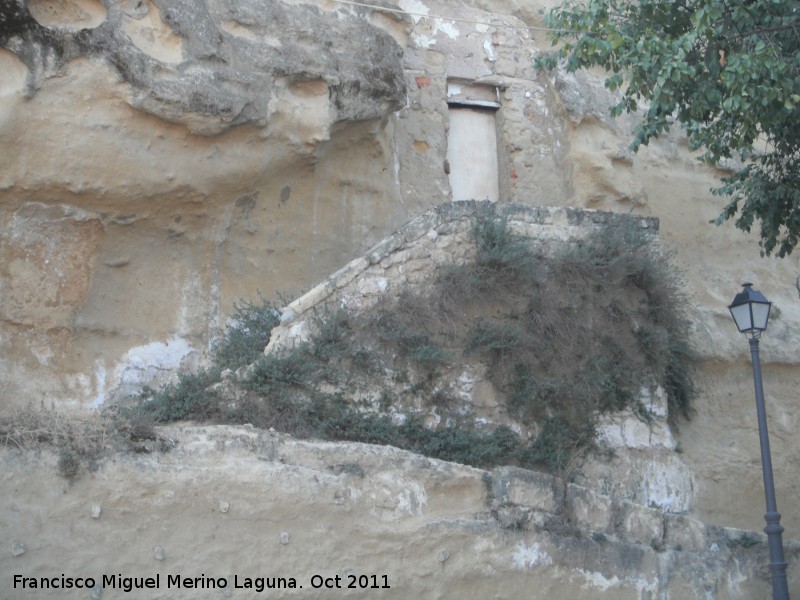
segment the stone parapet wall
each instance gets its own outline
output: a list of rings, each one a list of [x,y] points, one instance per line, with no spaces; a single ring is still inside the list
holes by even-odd
[[[631,223],[654,235],[658,233],[658,218],[565,207],[547,207],[477,201],[460,201],[442,204],[423,213],[312,288],[281,310],[281,324],[273,330],[270,342],[265,351],[269,353],[298,341],[307,339],[315,309],[337,304],[346,309],[356,311],[371,306],[384,294],[392,290],[412,289],[430,279],[437,265],[462,262],[474,254],[474,242],[470,233],[477,217],[494,217],[506,219],[511,230],[530,239],[532,245],[546,248],[550,243],[581,239],[595,227],[613,227]]]
[[[444,204],[427,211],[330,276],[281,310],[281,322],[272,332],[265,354],[282,352],[308,340],[321,316],[339,308],[355,313],[372,307],[385,298],[395,297],[400,293],[425,287],[433,278],[437,268],[469,260],[475,253],[474,227],[477,219],[497,218],[506,220],[509,228],[546,253],[578,241],[594,229],[634,225],[653,235],[652,243],[657,244],[658,219],[580,209],[537,207],[500,203],[465,201]],[[599,444],[614,454],[611,460],[598,456],[581,459],[582,466],[575,475],[587,487],[613,498],[617,503],[636,503],[674,511],[690,511],[693,505],[694,480],[691,472],[676,453],[676,444],[668,421],[666,394],[659,388],[652,390],[642,387],[642,402],[653,418],[647,424],[629,410],[602,416],[599,421]],[[510,426],[525,437],[531,433],[509,416],[507,409],[486,377],[482,367],[464,364],[453,373],[441,375],[436,389],[452,390],[463,405],[477,411],[476,418],[485,424]],[[411,407],[412,411],[437,424],[441,418],[434,407]],[[394,407],[402,413],[410,407]]]

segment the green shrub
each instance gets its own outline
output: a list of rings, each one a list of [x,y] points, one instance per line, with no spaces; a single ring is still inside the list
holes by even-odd
[[[507,396],[507,401],[511,414],[527,423],[532,423],[546,416],[551,407],[558,406],[559,399],[564,397],[561,391],[561,383],[548,378],[539,379],[522,364],[515,364],[515,372]]]
[[[264,349],[269,342],[271,330],[279,323],[278,312],[272,304],[262,300],[260,306],[243,300],[235,305],[231,323],[212,352],[212,365],[192,373],[180,373],[176,383],[169,383],[155,392],[146,388],[141,395],[140,412],[161,423],[185,419],[209,420],[221,418],[222,412],[219,395],[210,388],[221,381],[221,372],[226,369],[234,370],[251,364],[263,356]]]
[[[586,366],[581,375],[581,383],[594,398],[594,403],[597,409],[604,413],[618,411],[633,407],[639,387],[637,379],[642,373],[630,370],[630,362],[626,361],[623,353],[612,339],[605,338],[602,344],[606,346],[606,352],[592,356],[586,361]]]
[[[465,354],[478,354],[491,356],[495,360],[501,360],[520,350],[528,341],[517,323],[483,321],[477,324],[468,336],[465,346]]]
[[[410,420],[400,429],[404,436],[410,440],[409,449],[422,454],[440,459],[469,465],[481,468],[490,468],[499,464],[516,464],[521,442],[518,436],[507,427],[501,426],[488,433],[477,431],[468,427],[458,426],[451,426],[440,429],[427,429],[417,420]]]
[[[71,481],[77,477],[80,471],[81,465],[80,459],[73,450],[67,447],[65,447],[60,450],[57,465],[59,475]]]
[[[221,380],[219,370],[213,369],[201,369],[195,373],[184,373],[179,375],[177,383],[169,383],[143,401],[141,408],[145,413],[151,415],[156,422],[164,423],[187,419],[194,419],[203,420],[219,415],[218,396],[208,388]],[[144,396],[148,396],[149,392],[145,391]]]
[[[752,532],[744,532],[739,537],[726,539],[726,545],[730,548],[734,548],[738,547],[745,548],[750,548],[759,545],[763,542],[759,535]]]
[[[279,323],[279,313],[271,303],[263,300],[259,306],[246,301],[241,302],[234,305],[234,312],[231,317],[232,324],[227,330],[215,349],[213,359],[215,366],[221,370],[228,369],[236,370],[237,368],[251,364],[262,354],[270,339],[271,330]]]
[[[485,270],[502,271],[513,271],[521,275],[532,270],[536,262],[534,254],[531,252],[529,240],[520,235],[513,233],[509,227],[507,218],[497,216],[489,212],[480,214],[475,218],[472,229],[472,233],[476,246],[476,264]]]
[[[579,419],[575,423],[562,416],[546,417],[542,423],[541,432],[523,455],[524,462],[531,464],[538,464],[543,466],[551,472],[564,474],[575,459],[594,447],[595,441],[595,423],[590,415],[583,419]]]
[[[687,339],[677,335],[671,337],[667,347],[663,375],[661,383],[667,395],[670,418],[674,425],[678,415],[688,419],[693,414],[692,401],[695,395],[696,391],[693,379],[692,366],[697,357],[696,351],[692,347]]]
[[[309,352],[319,361],[326,362],[349,355],[353,352],[352,331],[350,321],[351,317],[343,308],[329,311],[315,311],[312,320],[312,326],[314,330],[314,334],[309,343]]]
[[[251,374],[247,380],[249,387],[264,394],[271,392],[275,387],[296,386],[303,386],[317,371],[315,363],[312,359],[313,355],[309,351],[308,346],[304,344],[289,352],[281,353],[274,353],[267,356],[261,356],[255,364]]]
[[[426,328],[424,319],[415,320],[413,315],[395,312],[396,305],[390,309],[382,311],[367,318],[366,327],[371,330],[376,340],[388,347],[397,351],[402,356],[414,362],[430,366],[443,362],[448,359],[448,355],[442,346],[433,339],[433,335],[430,329]]]

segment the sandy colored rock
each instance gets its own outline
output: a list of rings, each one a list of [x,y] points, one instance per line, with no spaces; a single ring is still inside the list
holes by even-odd
[[[178,426],[160,431],[177,443],[167,454],[116,455],[70,484],[56,475],[54,455],[2,449],[0,483],[9,493],[0,496],[0,526],[11,539],[25,539],[29,550],[20,556],[0,552],[0,574],[5,582],[16,572],[28,577],[115,577],[116,591],[107,580],[103,598],[120,594],[121,577],[159,577],[159,588],[131,591],[130,598],[223,598],[223,589],[166,588],[168,576],[225,578],[234,597],[248,597],[255,592],[231,587],[263,576],[265,591],[277,597],[326,598],[335,593],[347,598],[474,597],[526,597],[543,599],[656,598],[755,598],[769,592],[764,570],[765,547],[720,543],[715,552],[656,549],[619,531],[594,536],[560,526],[556,513],[539,523],[528,521],[509,529],[496,516],[505,508],[525,509],[526,505],[511,505],[489,493],[487,478],[504,479],[508,473],[489,472],[426,458],[389,447],[301,441],[247,427]],[[365,583],[391,586],[380,590],[346,589],[350,576],[367,576]],[[296,581],[297,590],[267,590],[269,577]],[[103,504],[103,519],[91,519],[84,508],[92,500]],[[339,576],[343,589],[334,591],[314,587]],[[26,591],[8,589],[6,597],[14,600],[35,597]],[[630,505],[626,510],[659,517],[659,511]],[[228,513],[218,511],[221,496],[231,498]],[[798,594],[800,579],[790,570],[791,590]],[[789,560],[795,561],[800,550],[796,545],[788,547]],[[527,473],[528,484],[536,486],[536,474]],[[65,597],[89,597],[89,589]],[[719,529],[720,542],[729,534]]]
[[[458,80],[497,89],[501,108],[496,112],[500,201],[535,206],[572,206],[659,217],[661,241],[684,271],[700,359],[695,417],[672,434],[694,481],[693,512],[705,522],[751,529],[762,528],[763,499],[748,346],[733,328],[726,307],[744,280],[752,281],[779,307],[761,344],[778,500],[788,540],[800,533],[797,431],[800,413],[796,400],[799,315],[796,262],[759,258],[756,236],[710,225],[725,201],[709,194],[724,172],[707,168],[692,157],[678,131],[632,155],[627,150],[633,121],[607,118],[608,99],[597,74],[536,73],[530,60],[548,46],[541,32],[519,28],[524,24],[540,26],[539,4],[514,0],[473,0],[468,8],[439,1],[417,0],[386,4],[412,12],[413,16],[330,2],[272,2],[268,8],[240,2],[210,2],[189,11],[183,2],[38,1],[6,3],[0,46],[0,143],[6,150],[0,169],[0,381],[3,407],[42,403],[83,409],[117,400],[148,382],[158,383],[203,361],[238,299],[297,297],[386,238],[366,259],[374,265],[404,241],[389,234],[428,209],[452,198],[446,159],[449,126],[448,84]],[[471,25],[426,15],[474,20]],[[647,478],[661,491],[657,471]]]

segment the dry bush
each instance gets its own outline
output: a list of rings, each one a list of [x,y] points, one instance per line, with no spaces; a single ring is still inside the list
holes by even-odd
[[[169,445],[155,433],[152,420],[136,411],[122,411],[106,410],[89,413],[64,412],[42,406],[37,407],[31,406],[7,411],[0,415],[0,445],[11,448],[26,449],[44,446],[52,448],[58,453],[58,472],[69,480],[76,478],[84,467],[92,468],[104,456],[116,451],[148,452],[168,449]]]
[[[108,415],[97,413],[86,415],[59,412],[53,408],[27,406],[23,408],[9,411],[0,416],[0,444],[5,446],[23,448],[41,444],[70,448],[82,455],[97,455],[110,445],[114,432],[113,424]]]

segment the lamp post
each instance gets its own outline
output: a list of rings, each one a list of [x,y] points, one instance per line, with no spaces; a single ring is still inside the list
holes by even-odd
[[[761,334],[767,327],[771,304],[759,291],[753,290],[751,283],[743,283],[744,290],[736,295],[729,309],[740,333],[744,333],[749,339],[753,369],[763,476],[767,511],[765,515],[766,526],[764,530],[767,535],[770,557],[770,568],[774,600],[789,600],[786,569],[787,565],[784,556],[782,537],[783,528],[780,524],[780,514],[777,510],[763,390],[759,352],[759,339]]]

